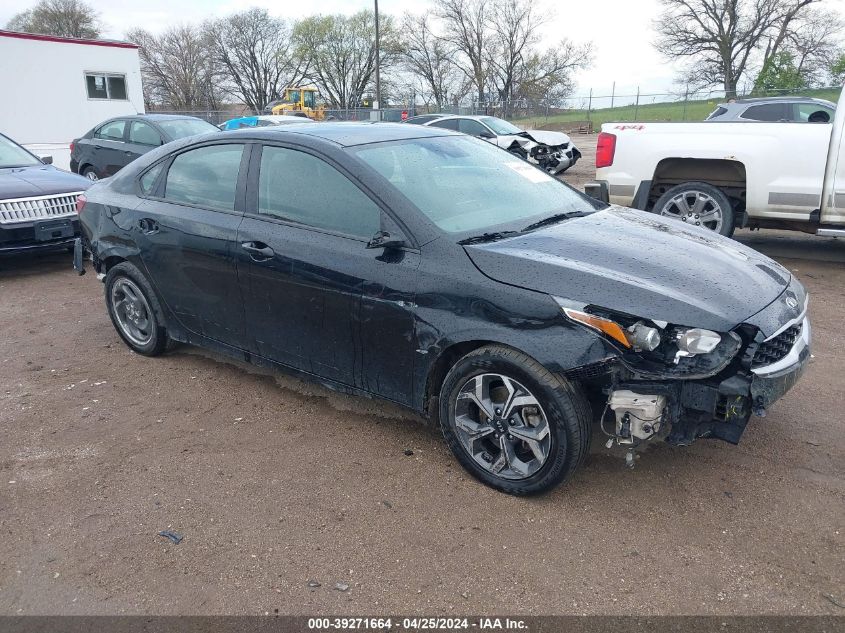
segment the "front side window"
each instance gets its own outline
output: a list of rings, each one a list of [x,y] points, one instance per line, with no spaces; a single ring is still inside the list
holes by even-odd
[[[129,137],[129,142],[149,146],[157,146],[162,144],[160,135],[153,127],[146,123],[141,121],[133,121],[130,126]]]
[[[795,105],[796,113],[795,121],[801,122],[826,123],[833,121],[835,112],[831,109],[819,104],[809,103],[800,103]]]
[[[169,201],[228,211],[234,210],[234,206],[237,184],[243,149],[243,144],[227,144],[202,147],[179,154],[172,162],[167,174],[164,197]]]
[[[114,141],[123,141],[126,124],[126,120],[121,119],[109,122],[100,127],[95,134],[95,138]]]
[[[558,213],[595,211],[594,207],[568,186],[541,170],[485,141],[467,136],[450,136],[412,139],[366,145],[354,150],[359,157],[382,176],[442,230],[451,233],[471,232],[477,234],[501,225],[512,225],[508,228],[520,229],[531,222]]]
[[[258,210],[259,214],[299,223],[308,226],[366,239],[371,239],[380,228],[381,211],[378,206],[344,175],[323,160],[305,152],[284,148],[265,146],[262,153],[259,178]]]
[[[121,100],[127,100],[127,93],[125,79],[124,75],[101,73],[86,73],[85,79],[88,97],[90,99]]]
[[[465,134],[482,137],[485,136],[491,136],[490,130],[476,120],[470,119],[459,119],[458,131]]]

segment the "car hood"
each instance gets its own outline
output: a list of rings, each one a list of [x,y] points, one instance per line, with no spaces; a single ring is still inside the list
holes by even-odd
[[[31,167],[0,169],[0,200],[40,196],[80,191],[85,190],[92,184],[90,180],[48,165],[39,165]]]
[[[729,331],[774,301],[790,283],[791,274],[776,262],[734,241],[705,230],[687,226],[678,221],[627,208],[612,207],[588,216],[567,220],[543,229],[495,242],[466,246],[466,252],[482,273],[496,281],[560,297],[579,304],[593,305],[653,320],[720,331]]]
[[[529,135],[536,142],[551,146],[555,146],[567,144],[571,143],[571,138],[567,134],[560,132],[544,130],[526,130],[525,134]]]

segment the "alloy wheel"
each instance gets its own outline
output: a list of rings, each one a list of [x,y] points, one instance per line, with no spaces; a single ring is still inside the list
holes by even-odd
[[[660,210],[660,215],[677,219],[696,226],[700,226],[720,233],[723,224],[724,216],[723,210],[718,202],[706,193],[696,190],[687,190],[669,199]]]
[[[471,377],[459,388],[454,405],[454,426],[462,447],[476,463],[495,476],[511,480],[526,479],[541,469],[548,459],[551,448],[551,436],[548,419],[537,398],[522,384],[505,375],[488,373]]]

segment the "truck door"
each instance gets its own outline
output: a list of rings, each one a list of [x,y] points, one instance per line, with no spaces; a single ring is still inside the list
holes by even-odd
[[[840,97],[840,104],[836,111],[828,154],[824,180],[824,189],[822,197],[820,223],[824,225],[837,225],[840,230],[845,223],[845,100],[845,88]]]

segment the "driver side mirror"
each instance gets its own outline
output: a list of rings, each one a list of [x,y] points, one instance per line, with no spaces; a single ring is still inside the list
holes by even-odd
[[[403,235],[393,235],[386,231],[378,231],[367,244],[367,249],[386,248],[399,248],[406,245],[406,241]]]
[[[46,165],[52,165],[53,163],[53,156],[51,155],[41,155],[39,157],[42,163]]]
[[[488,140],[496,137],[495,136],[495,135],[489,132],[484,131],[486,132],[480,132],[478,136],[483,139]]]

